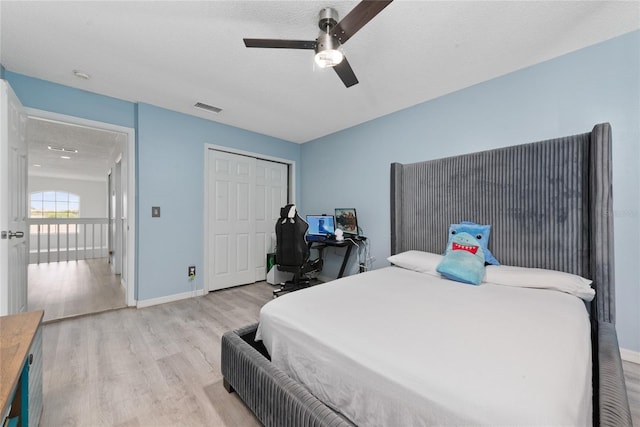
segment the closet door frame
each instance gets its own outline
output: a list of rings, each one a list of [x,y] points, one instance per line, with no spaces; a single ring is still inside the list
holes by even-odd
[[[210,173],[210,169],[214,166],[209,164],[209,150],[215,150],[233,154],[251,157],[261,160],[282,163],[288,166],[288,195],[289,203],[295,203],[295,197],[296,191],[295,187],[296,165],[295,160],[286,159],[238,149],[212,144],[204,144],[204,159],[205,163],[204,178],[204,240],[203,245],[204,249],[203,288],[205,294],[212,290],[216,290],[212,286],[209,262],[211,255],[208,242],[211,233],[209,219],[213,213],[209,211],[209,200],[211,192],[209,179]]]

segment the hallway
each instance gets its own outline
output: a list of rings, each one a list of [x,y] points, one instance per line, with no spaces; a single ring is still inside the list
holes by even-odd
[[[28,268],[28,310],[44,309],[44,322],[48,321],[125,307],[126,305],[125,291],[120,282],[120,276],[112,274],[107,257],[75,261],[34,264],[30,264]]]

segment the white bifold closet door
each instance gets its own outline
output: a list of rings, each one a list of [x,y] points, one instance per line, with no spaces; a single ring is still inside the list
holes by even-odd
[[[208,153],[208,204],[207,209],[208,231],[208,291],[266,280],[266,254],[275,250],[275,223],[279,217],[279,208],[287,204],[288,182],[288,168],[286,164],[210,149]]]

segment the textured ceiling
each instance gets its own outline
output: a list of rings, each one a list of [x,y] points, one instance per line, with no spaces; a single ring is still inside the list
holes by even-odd
[[[247,49],[242,37],[314,40],[318,36],[317,13],[324,7],[334,7],[342,18],[358,3],[354,1],[121,1],[44,1],[0,1],[0,60],[6,70],[134,102],[147,103],[294,142],[301,143],[344,129],[446,94],[640,28],[640,2],[634,1],[394,1],[344,45],[344,51],[360,82],[347,90],[332,70],[314,67],[313,51],[281,49]],[[218,115],[192,108],[197,101],[224,109]],[[89,81],[75,77],[71,70],[80,70],[91,75]]]

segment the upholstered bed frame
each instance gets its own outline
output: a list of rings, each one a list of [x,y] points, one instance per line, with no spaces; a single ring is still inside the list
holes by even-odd
[[[391,165],[391,254],[413,249],[439,253],[445,247],[448,224],[466,220],[492,225],[490,244],[492,252],[503,264],[560,270],[591,278],[596,291],[596,297],[589,307],[592,321],[594,407],[594,425],[609,426],[632,425],[615,328],[613,228],[611,185],[611,127],[607,123],[597,125],[588,133],[528,144],[405,165],[397,163]],[[222,371],[226,390],[234,390],[266,426],[327,426],[350,425],[348,421],[326,406],[271,363],[263,345],[254,341],[256,324],[226,333],[222,339]]]

